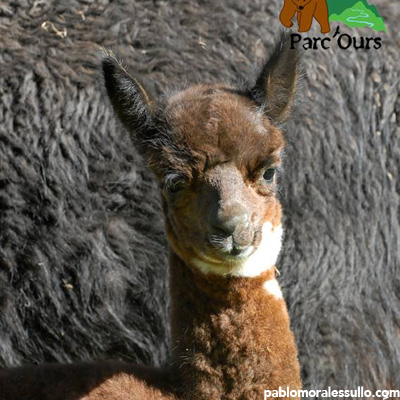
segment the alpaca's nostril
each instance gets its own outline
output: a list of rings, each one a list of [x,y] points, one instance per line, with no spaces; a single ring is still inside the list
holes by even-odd
[[[233,247],[230,253],[230,254],[234,256],[240,255],[242,253],[246,250],[247,250],[247,247],[245,248],[234,246]]]
[[[241,252],[249,247],[252,243],[254,235],[253,234],[253,230],[249,227],[248,227],[235,232],[234,233],[232,237],[233,239],[233,248],[236,249]]]
[[[233,235],[238,228],[238,226],[243,227],[248,224],[245,216],[236,216],[229,219],[226,219],[222,221],[218,221],[218,222],[212,225],[212,229],[213,233],[218,234],[229,236]]]

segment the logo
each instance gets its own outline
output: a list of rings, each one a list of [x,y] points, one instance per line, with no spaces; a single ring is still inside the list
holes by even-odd
[[[310,29],[312,24],[313,18],[321,25],[321,33],[326,33],[330,32],[329,16],[327,2],[326,0],[284,0],[284,5],[280,14],[280,20],[283,25],[288,28],[293,26],[292,18],[293,19],[297,13],[298,32],[308,32]]]
[[[352,28],[370,28],[376,31],[386,32],[386,28],[383,18],[379,13],[375,5],[370,5],[367,0],[284,0],[284,4],[279,17],[281,22],[285,27],[290,28],[294,25],[295,20],[297,19],[298,32],[308,32],[312,26],[313,20],[317,21],[321,29],[321,33],[326,34],[330,32],[330,22],[340,22]]]

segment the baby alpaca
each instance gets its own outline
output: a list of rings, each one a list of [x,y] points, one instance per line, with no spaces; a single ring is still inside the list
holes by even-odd
[[[141,150],[160,183],[167,234],[170,246],[170,287],[172,307],[171,319],[173,356],[165,372],[120,364],[106,368],[104,364],[88,365],[84,373],[71,373],[77,366],[52,367],[65,369],[50,381],[51,372],[38,375],[34,368],[16,386],[16,371],[5,371],[0,378],[0,397],[4,400],[36,399],[34,389],[29,393],[28,382],[40,386],[45,399],[115,400],[119,399],[259,400],[264,398],[264,389],[301,389],[300,371],[295,343],[285,302],[275,275],[275,264],[282,244],[281,206],[277,198],[277,178],[285,142],[280,127],[289,116],[293,103],[299,77],[299,53],[290,49],[290,41],[283,37],[252,88],[248,89],[222,84],[208,84],[196,85],[174,95],[164,102],[156,102],[138,80],[127,73],[111,54],[106,54],[102,61],[106,89],[117,115],[132,137],[134,144]]]

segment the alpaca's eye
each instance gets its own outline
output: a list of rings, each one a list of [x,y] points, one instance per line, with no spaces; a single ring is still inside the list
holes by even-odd
[[[263,179],[267,182],[270,183],[272,182],[275,175],[276,170],[274,168],[270,168],[266,170],[263,175]]]
[[[176,193],[180,191],[186,187],[186,180],[184,180],[181,176],[174,175],[167,177],[167,178],[165,182],[165,188],[168,193],[172,194]]]

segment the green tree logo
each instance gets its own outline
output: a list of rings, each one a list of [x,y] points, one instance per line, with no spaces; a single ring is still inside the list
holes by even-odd
[[[386,27],[383,19],[379,13],[375,5],[370,5],[367,0],[327,0],[329,15],[329,21],[341,22],[350,27],[363,28],[367,27],[377,31],[382,31],[386,32]]]

